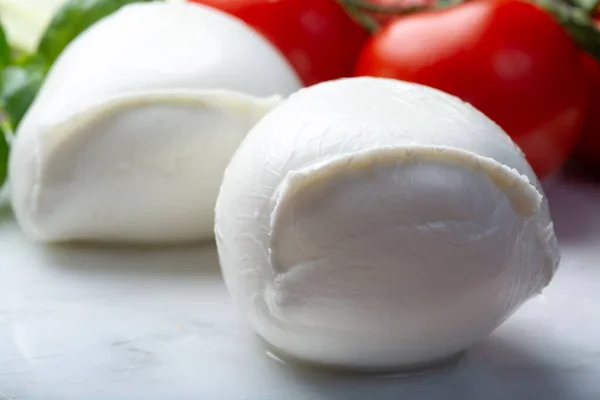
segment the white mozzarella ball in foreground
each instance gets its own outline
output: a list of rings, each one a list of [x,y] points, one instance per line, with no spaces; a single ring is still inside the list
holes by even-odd
[[[243,141],[226,171],[217,204],[215,229],[221,264],[228,289],[257,333],[285,356],[333,366],[363,369],[382,369],[423,365],[437,362],[469,348],[491,332],[521,304],[548,284],[558,265],[560,257],[546,201],[537,179],[518,148],[498,126],[471,106],[447,94],[428,87],[378,78],[355,78],[324,83],[299,91],[259,122]]]
[[[224,170],[232,154],[251,127],[286,96],[301,87],[298,77],[278,51],[249,27],[232,17],[207,7],[191,4],[140,3],[127,6],[91,27],[65,49],[51,70],[36,100],[20,125],[12,150],[10,168],[13,207],[18,221],[27,235],[34,239],[47,242],[76,241],[138,242],[143,243],[189,241],[211,238],[213,234],[215,203]]]

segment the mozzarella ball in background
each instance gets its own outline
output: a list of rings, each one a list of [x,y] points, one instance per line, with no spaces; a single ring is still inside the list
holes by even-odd
[[[250,128],[286,96],[300,88],[300,81],[285,59],[264,39],[244,24],[216,10],[193,4],[138,3],[127,6],[93,26],[67,47],[51,69],[38,96],[19,127],[11,153],[10,168],[13,207],[18,221],[27,235],[36,240],[48,242],[75,241],[132,242],[146,243],[192,241],[213,237],[214,207],[223,172],[231,156]]]
[[[463,351],[484,338],[526,300],[542,290],[551,280],[560,258],[548,207],[539,183],[520,150],[498,126],[473,107],[443,92],[419,85],[378,78],[357,78],[326,82],[297,92],[258,123],[243,141],[227,169],[217,202],[215,231],[222,269],[229,291],[247,320],[260,336],[285,356],[338,367],[362,369],[403,368],[434,363]]]

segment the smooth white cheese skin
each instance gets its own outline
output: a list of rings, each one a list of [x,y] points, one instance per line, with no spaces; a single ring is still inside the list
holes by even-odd
[[[214,207],[223,172],[231,156],[250,128],[285,97],[302,86],[296,74],[274,47],[242,22],[210,8],[192,4],[139,3],[127,6],[87,30],[65,50],[51,70],[38,96],[19,127],[11,153],[10,170],[13,210],[24,232],[33,239],[46,242],[81,241],[156,243],[204,240],[213,236]]]
[[[459,353],[481,340],[522,304],[548,284],[558,265],[560,257],[546,200],[537,179],[518,148],[499,127],[479,111],[456,98],[432,88],[379,78],[354,78],[323,83],[297,92],[257,124],[244,140],[227,168],[217,203],[215,231],[223,273],[231,295],[257,333],[281,353],[294,358],[339,367],[363,369],[405,368],[433,363]]]

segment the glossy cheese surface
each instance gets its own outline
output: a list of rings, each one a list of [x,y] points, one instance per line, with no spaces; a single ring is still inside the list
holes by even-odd
[[[383,79],[353,78],[321,84],[299,91],[256,125],[240,146],[226,172],[217,204],[216,234],[222,268],[230,292],[254,329],[280,352],[304,360],[343,367],[373,369],[411,366],[431,363],[465,350],[487,335],[526,300],[549,284],[560,258],[546,201],[538,181],[518,148],[498,126],[474,108],[456,98],[427,87]]]
[[[236,148],[251,127],[286,96],[301,87],[298,78],[287,62],[269,43],[240,21],[210,8],[192,4],[157,3],[132,3],[88,29],[63,52],[51,70],[38,96],[19,127],[11,156],[11,177],[15,215],[24,230],[32,239],[49,242],[84,241],[154,243],[208,240],[213,235],[214,205],[224,169]]]

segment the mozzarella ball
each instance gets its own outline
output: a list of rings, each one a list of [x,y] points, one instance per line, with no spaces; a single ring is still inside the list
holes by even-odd
[[[436,363],[460,353],[480,341],[529,298],[542,290],[551,280],[560,258],[547,203],[537,180],[520,150],[497,125],[477,110],[457,98],[428,87],[386,79],[354,78],[327,82],[297,92],[257,124],[245,138],[227,168],[217,202],[215,230],[221,265],[229,292],[254,330],[283,356],[337,367],[363,369],[408,368]]]
[[[202,240],[213,237],[214,207],[223,172],[231,156],[250,128],[286,96],[300,88],[300,81],[285,59],[264,39],[245,24],[219,11],[193,4],[138,3],[127,6],[94,25],[68,46],[52,68],[38,96],[19,127],[11,153],[10,170],[13,210],[24,232],[33,239],[46,242],[83,241],[156,243]]]

